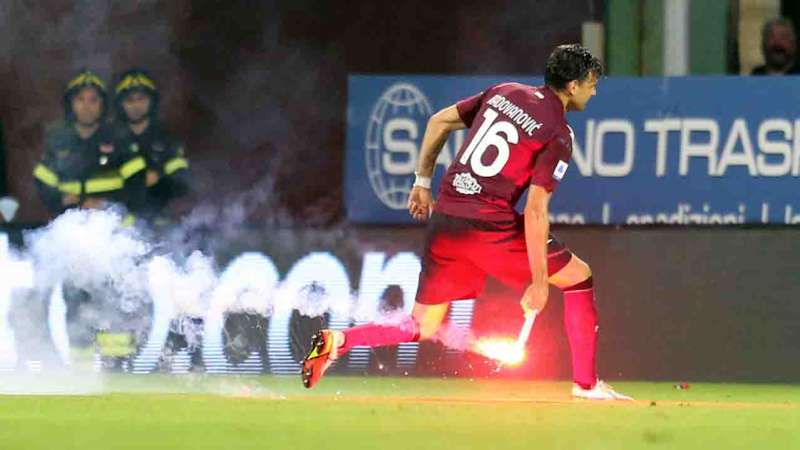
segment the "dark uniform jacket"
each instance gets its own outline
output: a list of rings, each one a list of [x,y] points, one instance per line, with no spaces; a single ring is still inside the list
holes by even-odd
[[[141,209],[145,201],[145,174],[146,162],[141,156],[122,147],[115,143],[112,127],[104,124],[88,139],[82,139],[78,134],[73,124],[66,122],[53,127],[46,134],[44,151],[41,162],[34,167],[34,175],[40,196],[50,212],[56,216],[73,205],[64,206],[62,200],[65,194],[72,194],[78,197],[81,203],[88,198],[99,198],[124,205],[129,211]]]
[[[156,184],[147,188],[146,200],[144,207],[135,211],[137,216],[149,220],[154,220],[166,207],[171,200],[186,194],[189,189],[189,165],[184,153],[183,145],[179,140],[164,129],[159,123],[153,121],[144,132],[138,135],[132,133],[127,126],[118,125],[116,132],[118,142],[127,152],[140,155],[146,160],[147,170],[155,171],[159,178]]]

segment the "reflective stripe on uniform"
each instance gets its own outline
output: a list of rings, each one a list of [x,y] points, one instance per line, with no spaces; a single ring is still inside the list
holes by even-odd
[[[57,175],[52,171],[44,165],[40,163],[35,168],[33,172],[33,176],[45,184],[52,187],[57,187],[59,180]]]
[[[127,214],[123,220],[121,224],[123,225],[121,226],[129,227],[134,225],[136,220],[136,219],[135,215],[131,214]]]
[[[137,74],[135,75],[130,75],[126,76],[123,80],[118,83],[115,89],[117,94],[121,93],[123,90],[134,87],[141,86],[146,86],[154,91],[157,89],[154,81],[148,77],[142,74]]]
[[[106,192],[121,189],[124,187],[124,181],[121,177],[113,177],[96,178],[88,179],[85,183],[85,193],[89,194],[93,193]]]
[[[143,157],[139,156],[127,162],[120,167],[119,171],[123,178],[127,179],[134,175],[140,171],[146,168],[146,163]]]
[[[77,195],[81,195],[81,182],[76,181],[60,183],[59,182],[58,187],[59,191],[70,194]]]
[[[99,77],[90,72],[82,72],[70,81],[68,82],[67,89],[82,85],[91,85],[98,86],[103,92],[106,89],[105,84]]]
[[[164,169],[164,174],[169,175],[181,169],[188,169],[188,162],[185,158],[177,157],[170,160],[165,164]]]

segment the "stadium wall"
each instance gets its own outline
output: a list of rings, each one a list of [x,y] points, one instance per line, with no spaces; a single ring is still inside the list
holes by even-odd
[[[785,228],[749,229],[556,227],[555,234],[591,265],[595,277],[600,317],[599,373],[610,379],[654,380],[800,382],[800,352],[798,348],[800,311],[796,256],[800,251],[800,230]],[[263,267],[274,267],[274,276],[284,282],[321,287],[324,292],[357,292],[352,301],[374,308],[412,307],[424,234],[423,227],[359,227],[324,233],[317,230],[285,230],[245,233],[228,242],[217,258],[221,269],[229,268],[246,253],[260,255]],[[569,379],[569,352],[561,323],[562,306],[559,292],[551,292],[551,301],[535,327],[529,346],[529,359],[522,367],[494,373],[492,363],[475,355],[446,351],[439,342],[374,351],[358,350],[337,367],[341,373],[385,373],[438,376],[486,376]],[[220,328],[214,328],[207,316],[203,355],[206,370],[213,373],[297,373],[296,359],[303,353],[313,331],[325,325],[345,326],[353,322],[345,317],[307,318],[296,313],[271,316],[265,328],[256,330],[263,344],[261,353],[254,352],[247,365],[231,363]],[[34,365],[53,371],[59,346],[48,327],[54,326],[52,298],[29,298],[0,306],[1,349],[16,348],[17,359],[12,365],[4,354],[0,366],[24,369],[29,359],[47,359],[42,352],[45,346],[55,362]],[[513,292],[490,279],[476,301],[458,301],[449,319],[469,327],[480,336],[514,337],[523,321],[518,306],[518,292]],[[136,366],[142,374],[157,370],[152,356],[141,352]],[[43,316],[34,321],[21,312],[30,307]],[[30,341],[32,336],[45,336],[46,345]],[[148,342],[145,347],[160,349],[162,342]]]

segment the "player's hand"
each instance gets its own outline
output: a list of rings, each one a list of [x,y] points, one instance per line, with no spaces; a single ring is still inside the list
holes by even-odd
[[[73,205],[78,204],[80,200],[78,196],[73,194],[64,194],[62,197],[62,205],[65,206]]]
[[[408,201],[408,208],[409,212],[414,219],[421,221],[427,220],[432,212],[435,203],[430,189],[424,188],[420,186],[413,186]]]
[[[157,171],[152,170],[147,170],[146,173],[146,187],[150,187],[154,185],[158,182],[160,178]]]
[[[548,283],[532,283],[526,289],[521,299],[520,304],[526,316],[535,310],[537,313],[542,311],[548,302],[549,288]]]
[[[87,209],[105,209],[106,204],[105,200],[100,198],[90,198],[85,199],[81,206],[82,208]]]

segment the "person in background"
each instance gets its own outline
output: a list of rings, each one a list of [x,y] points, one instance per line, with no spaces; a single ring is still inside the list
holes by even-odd
[[[188,163],[182,143],[164,128],[158,118],[159,113],[160,93],[154,78],[145,70],[133,67],[121,75],[115,86],[115,140],[129,152],[141,155],[146,162],[146,198],[141,208],[135,211],[137,217],[145,221],[155,230],[163,229],[171,224],[167,208],[170,201],[187,193],[189,189]],[[181,351],[186,351],[190,356],[190,370],[202,370],[201,341],[203,318],[183,316],[171,321],[170,330],[161,360],[164,369],[172,365],[174,356]]]
[[[45,139],[45,147],[41,161],[34,167],[33,175],[41,198],[53,217],[71,208],[103,209],[119,206],[128,211],[140,210],[145,200],[145,160],[137,154],[115,144],[112,127],[104,120],[107,107],[106,84],[92,71],[83,70],[69,81],[64,92],[64,120],[48,129]],[[71,280],[64,280],[64,297],[67,307],[67,324],[71,344],[76,351],[98,346],[104,365],[118,366],[126,361],[127,356],[120,354],[121,349],[130,353],[130,333],[111,333],[104,329],[109,322],[123,327],[141,314],[134,311],[122,311],[106,298],[91,291],[87,287],[73,284]],[[135,220],[129,213],[122,223],[131,226]],[[115,344],[113,349],[108,350],[109,344]]]
[[[166,209],[170,201],[187,193],[189,189],[189,166],[182,143],[164,128],[158,118],[160,94],[155,81],[146,71],[133,67],[121,76],[115,87],[115,108],[117,123],[115,132],[118,142],[129,152],[141,155],[146,160],[146,200],[141,210],[137,211],[137,216],[146,220],[158,228],[170,224]]]
[[[69,81],[64,92],[64,121],[49,128],[45,138],[45,147],[41,161],[35,167],[33,173],[40,197],[53,217],[73,207],[101,209],[116,204],[122,205],[129,211],[141,209],[145,199],[145,160],[138,155],[114,144],[113,130],[104,120],[107,104],[107,95],[105,83],[91,71],[83,70]]]
[[[753,75],[795,75],[800,74],[800,67],[797,60],[797,45],[795,29],[793,23],[789,20],[785,18],[775,18],[765,23],[762,29],[762,51],[765,63],[754,68],[751,73]]]

